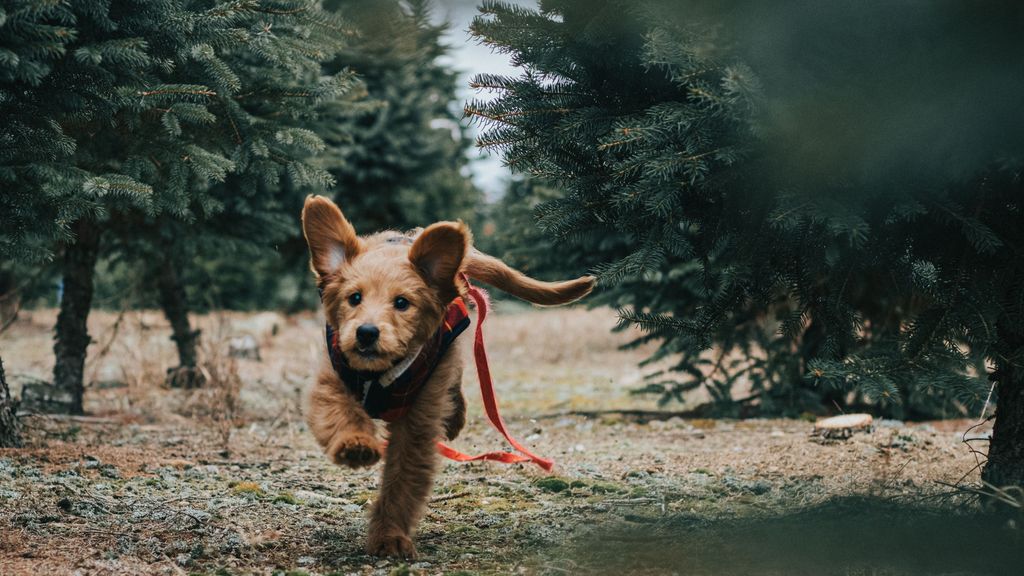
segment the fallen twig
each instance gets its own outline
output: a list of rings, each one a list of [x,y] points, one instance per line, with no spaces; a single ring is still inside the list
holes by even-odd
[[[471,495],[471,492],[461,492],[433,498],[430,503],[436,503],[448,501],[460,498]]]
[[[51,420],[73,422],[89,424],[121,424],[118,420],[108,418],[78,415],[56,414],[51,414],[25,411],[21,411],[16,414],[20,418],[39,418]]]
[[[951,488],[955,490],[989,498],[1018,509],[1024,508],[1024,488],[1017,486],[998,487],[982,480],[982,487],[980,488],[958,484],[952,484],[941,481],[936,481],[936,483]]]
[[[666,411],[631,409],[587,410],[575,410],[545,414],[533,418],[539,420],[578,416],[576,417],[595,418],[610,415],[618,415],[648,420],[668,420],[674,418],[699,418],[706,414],[698,407],[691,410],[679,411]]]
[[[602,500],[605,503],[623,505],[634,505],[660,502],[660,499],[651,497],[639,497],[637,498],[613,499]]]

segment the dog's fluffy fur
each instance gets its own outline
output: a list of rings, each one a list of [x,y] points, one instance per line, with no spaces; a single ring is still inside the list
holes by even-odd
[[[399,362],[431,337],[441,326],[447,305],[464,291],[460,272],[536,304],[557,305],[580,299],[591,291],[595,280],[588,276],[565,282],[549,283],[528,278],[497,259],[473,249],[470,231],[462,222],[438,222],[415,234],[408,243],[393,231],[360,237],[332,200],[314,195],[306,200],[301,218],[328,323],[338,332],[340,350],[352,367],[361,371],[384,371]],[[386,457],[380,493],[372,509],[367,550],[375,555],[414,557],[413,532],[425,509],[439,459],[433,443],[441,438],[455,439],[465,423],[465,405],[461,390],[462,360],[457,346],[449,349],[405,416],[389,425]],[[312,392],[308,420],[312,433],[334,463],[355,468],[374,465],[384,452],[371,419],[329,363],[324,362]],[[359,345],[355,330],[366,323],[379,328],[379,339],[371,351]],[[404,311],[393,305],[399,296],[410,302]],[[350,297],[358,292],[362,300],[353,306]]]

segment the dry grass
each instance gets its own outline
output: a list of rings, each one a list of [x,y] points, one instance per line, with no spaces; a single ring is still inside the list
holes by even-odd
[[[489,356],[503,409],[511,415],[534,415],[567,410],[655,408],[655,399],[631,396],[629,390],[639,385],[643,376],[636,364],[648,355],[652,348],[624,351],[618,349],[637,334],[610,334],[617,320],[612,313],[579,309],[538,309],[505,306],[492,313],[485,328]],[[225,382],[231,382],[233,370],[242,384],[237,392],[240,412],[248,419],[290,421],[300,416],[302,395],[322,361],[322,322],[312,313],[289,316],[269,312],[256,314],[221,312],[193,318],[202,333],[201,355],[203,367]],[[206,395],[201,391],[193,400],[187,391],[169,390],[163,385],[167,369],[177,364],[169,326],[159,311],[131,311],[124,313],[97,311],[90,316],[89,327],[94,343],[90,346],[87,367],[86,411],[99,415],[131,413],[148,422],[175,421],[175,415],[191,415]],[[0,342],[15,391],[28,379],[48,379],[53,365],[51,337],[56,315],[54,310],[24,311],[21,320],[0,337]],[[226,346],[231,337],[250,335],[261,345],[262,361],[228,358]],[[470,364],[464,383],[470,398],[478,396],[475,372]],[[468,352],[473,338],[469,336],[459,339]]]
[[[238,361],[229,354],[229,343],[233,330],[230,323],[221,315],[213,316],[214,322],[199,347],[198,368],[205,379],[202,387],[191,392],[179,413],[184,416],[199,420],[212,428],[218,435],[222,452],[226,455],[230,454],[230,442],[233,429],[245,423],[242,411],[241,398],[242,380],[239,374]]]
[[[322,321],[315,313],[295,315],[221,313],[194,318],[203,335],[201,361],[209,386],[195,391],[165,388],[165,371],[177,361],[168,326],[158,312],[94,313],[89,320],[93,339],[88,366],[87,421],[29,417],[28,448],[0,450],[0,574],[272,573],[277,569],[365,574],[508,573],[546,574],[568,569],[560,547],[600,527],[626,523],[649,525],[681,518],[702,522],[820,503],[835,495],[868,493],[889,497],[922,498],[946,489],[936,482],[955,482],[975,461],[958,438],[968,423],[887,424],[843,442],[812,443],[810,422],[776,420],[728,421],[675,419],[645,424],[613,415],[592,419],[542,415],[569,410],[653,408],[656,401],[628,394],[642,377],[636,365],[650,350],[618,350],[632,335],[608,333],[616,319],[609,311],[573,309],[541,310],[499,307],[485,331],[502,409],[513,434],[538,453],[556,459],[556,482],[530,467],[448,463],[441,475],[418,542],[425,564],[408,567],[367,557],[360,552],[367,507],[376,490],[378,470],[350,471],[332,466],[323,458],[302,422],[303,397],[323,359]],[[54,310],[29,311],[0,338],[0,346],[15,390],[31,378],[47,379],[51,370]],[[465,377],[470,419],[456,446],[471,453],[498,449],[504,443],[483,418],[471,365]],[[247,334],[260,343],[262,360],[231,358],[226,351],[229,338]]]

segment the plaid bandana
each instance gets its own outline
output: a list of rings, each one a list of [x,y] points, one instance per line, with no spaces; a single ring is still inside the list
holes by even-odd
[[[447,350],[455,340],[470,324],[468,310],[462,298],[458,297],[448,306],[442,326],[435,334],[417,353],[413,354],[388,371],[382,373],[357,371],[348,364],[338,345],[337,333],[330,325],[326,325],[326,337],[329,356],[334,370],[349,389],[361,402],[368,414],[373,418],[393,422],[406,414],[418,393],[429,379]]]

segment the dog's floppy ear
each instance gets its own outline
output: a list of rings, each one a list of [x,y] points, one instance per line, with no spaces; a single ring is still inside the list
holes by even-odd
[[[323,278],[336,270],[347,261],[351,260],[363,250],[363,243],[356,234],[353,226],[347,221],[336,204],[326,197],[311,195],[306,198],[302,214],[303,231],[310,251],[311,267],[318,277]]]
[[[418,235],[409,251],[409,259],[427,283],[437,288],[445,298],[454,298],[458,293],[456,286],[456,278],[471,244],[471,233],[463,222],[438,222],[426,228]]]

